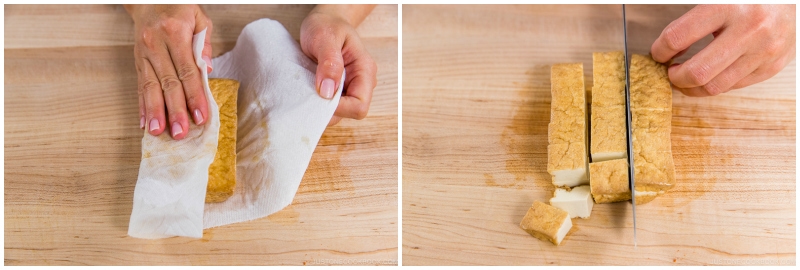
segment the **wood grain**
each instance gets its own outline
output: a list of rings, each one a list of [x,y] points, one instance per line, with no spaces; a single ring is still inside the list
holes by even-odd
[[[398,108],[397,101],[397,5],[379,5],[358,30],[379,68],[378,80],[369,116],[362,121],[346,120],[324,132],[292,205],[266,218],[205,230],[202,239],[177,238],[146,240],[127,237],[127,230],[140,158],[142,131],[138,128],[136,82],[136,73],[133,61],[132,22],[120,5],[5,5],[5,12],[5,180],[5,265],[105,265],[172,264],[195,265],[334,264],[398,264],[397,147]],[[232,48],[241,29],[252,20],[268,16],[281,21],[297,38],[301,21],[312,7],[297,5],[284,6],[264,5],[251,6],[216,5],[204,7],[215,24],[214,54],[219,55]]]
[[[711,98],[689,98],[676,92],[673,104],[673,153],[676,169],[676,187],[651,203],[637,207],[638,247],[633,246],[631,203],[595,205],[590,219],[574,219],[574,227],[560,248],[533,238],[517,226],[533,200],[548,201],[553,191],[547,171],[547,126],[550,115],[550,66],[555,63],[584,62],[587,89],[591,88],[592,52],[623,49],[620,6],[426,6],[403,5],[403,263],[408,265],[603,264],[619,265],[728,264],[795,264],[796,248],[795,105],[796,65],[794,61],[775,77],[756,85]],[[692,6],[629,6],[629,46],[632,53],[646,54],[663,27]],[[707,38],[680,59],[690,57],[711,40]]]

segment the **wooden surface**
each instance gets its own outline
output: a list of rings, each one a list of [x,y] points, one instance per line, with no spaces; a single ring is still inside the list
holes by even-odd
[[[623,49],[620,6],[403,6],[403,214],[403,265],[608,264],[616,265],[731,264],[795,264],[796,246],[795,62],[766,82],[716,97],[694,99],[674,92],[672,141],[677,183],[674,189],[650,203],[637,207],[638,247],[633,246],[631,203],[595,205],[590,219],[573,219],[574,227],[560,247],[536,239],[517,227],[533,200],[548,201],[553,190],[547,170],[547,126],[550,115],[550,66],[555,63],[584,62],[587,89],[591,87],[591,52]],[[646,54],[663,27],[689,9],[685,6],[653,7],[629,6],[629,46],[632,53]],[[688,58],[703,46],[694,46]]]
[[[79,265],[134,264],[233,265],[291,264],[302,265],[327,264],[397,264],[398,231],[397,182],[397,110],[397,5],[378,6],[358,30],[379,68],[378,81],[368,118],[360,121],[346,120],[326,130],[315,152],[292,205],[266,218],[205,230],[202,239],[179,238],[144,240],[126,236],[141,153],[142,130],[138,127],[136,73],[133,61],[133,23],[122,7],[111,5],[75,6],[25,6],[5,5],[5,146],[5,242],[5,265],[36,264]],[[301,21],[313,6],[204,6],[216,26],[212,37],[215,57],[231,49],[243,27],[249,22],[266,16],[278,20],[297,38]]]

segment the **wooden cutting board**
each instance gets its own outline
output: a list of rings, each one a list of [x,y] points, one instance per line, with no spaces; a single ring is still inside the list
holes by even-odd
[[[795,61],[774,77],[762,83],[715,97],[693,98],[674,92],[672,146],[677,183],[674,189],[650,203],[637,207],[638,247],[633,246],[631,203],[595,205],[590,219],[573,219],[574,226],[561,247],[536,239],[517,227],[533,200],[548,201],[554,192],[547,169],[547,127],[550,116],[550,66],[555,63],[583,62],[588,90],[591,86],[592,52],[622,50],[621,6],[425,6],[403,5],[403,196],[402,201],[403,265],[444,264],[514,265],[523,264],[615,265],[732,264],[795,265],[796,245]],[[687,11],[692,6],[628,6],[630,52],[647,54],[653,41],[667,24]],[[703,46],[694,46],[685,59]]]
[[[203,239],[175,238],[156,240],[135,239],[126,235],[140,159],[143,131],[139,129],[136,76],[133,60],[133,22],[123,8],[116,5],[5,5],[5,114],[4,175],[5,217],[5,265],[129,265],[133,264],[236,265],[290,264],[301,265],[330,264],[397,264],[398,231],[397,158],[398,95],[397,80],[397,5],[379,5],[358,30],[379,68],[378,80],[368,118],[360,121],[346,120],[324,132],[292,205],[266,218],[205,230]],[[251,21],[266,17],[278,20],[297,38],[302,20],[312,7],[303,5],[274,6],[268,5],[214,5],[204,7],[214,23],[213,45],[215,57],[232,49],[242,28]]]

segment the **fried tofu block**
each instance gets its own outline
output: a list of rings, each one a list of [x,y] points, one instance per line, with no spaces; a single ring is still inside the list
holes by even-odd
[[[591,111],[591,152],[592,162],[596,162],[608,160],[626,158],[627,154],[626,113],[624,105],[602,106],[592,106]]]
[[[642,129],[636,129],[633,134],[635,185],[636,204],[643,204],[651,201],[657,196],[662,194],[673,187],[675,183],[675,173],[674,162],[672,157],[670,133],[665,129],[660,130]]]
[[[633,54],[631,58],[630,71],[630,83],[631,109],[637,109],[642,108],[671,110],[672,106],[672,91],[667,72],[667,67],[660,63],[656,62],[648,56]]]
[[[593,80],[592,93],[592,106],[613,106],[625,104],[625,83],[624,54],[620,51],[612,52],[597,52],[593,53]]]
[[[594,204],[591,194],[589,185],[584,185],[569,189],[557,188],[554,192],[554,196],[550,200],[550,205],[568,212],[569,216],[572,218],[589,218]]]
[[[648,56],[633,54],[630,68],[631,89],[632,139],[634,158],[635,186],[633,194],[636,198],[636,203],[641,204],[649,202],[674,186],[675,182],[675,171],[671,148],[671,137],[672,90],[667,74],[667,67],[654,61]]]
[[[217,152],[213,161],[209,167],[209,174],[206,197],[206,202],[221,202],[227,200],[233,193],[236,182],[236,154],[237,122],[237,101],[239,85],[238,81],[227,79],[209,79],[209,87],[216,102],[219,107],[220,127]]]
[[[575,186],[588,183],[587,169],[588,165],[588,153],[587,144],[588,140],[587,123],[586,94],[583,77],[583,66],[580,62],[571,64],[554,64],[551,69],[551,117],[548,132],[548,171],[552,176],[553,184],[557,186]]]
[[[590,163],[590,183],[592,195],[596,203],[610,203],[630,200],[631,198],[628,175],[629,175],[628,164],[626,159],[616,159],[607,161]]]
[[[520,224],[520,227],[531,235],[543,241],[549,241],[556,245],[560,245],[572,226],[572,223],[569,214],[565,211],[538,201],[535,201],[529,209]]]

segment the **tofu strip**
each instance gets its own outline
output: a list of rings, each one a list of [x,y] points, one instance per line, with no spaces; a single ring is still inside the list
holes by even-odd
[[[615,159],[623,159],[627,157],[625,113],[625,81],[624,58],[623,51],[593,53],[593,77],[591,113],[591,152],[592,162],[597,162]]]
[[[572,187],[588,183],[587,169],[588,164],[586,92],[584,87],[583,70],[583,63],[571,63],[569,64],[554,64],[551,69],[551,117],[548,130],[548,171],[551,175],[554,186],[565,186]]]
[[[648,56],[634,54],[631,59],[630,73],[631,91],[632,138],[634,161],[635,183],[634,194],[637,204],[643,204],[651,201],[657,196],[672,188],[675,183],[675,171],[671,148],[672,89],[667,74],[667,67],[654,61]]]

